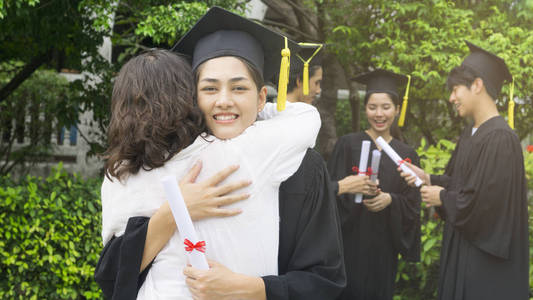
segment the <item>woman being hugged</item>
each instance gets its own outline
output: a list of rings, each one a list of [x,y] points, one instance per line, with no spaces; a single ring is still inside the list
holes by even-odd
[[[347,279],[347,286],[340,299],[353,299],[392,300],[397,268],[398,253],[404,259],[410,261],[419,261],[420,243],[420,225],[419,221],[420,197],[418,190],[408,186],[396,170],[398,166],[384,152],[381,156],[378,178],[379,186],[370,180],[368,174],[361,176],[357,174],[361,152],[362,141],[366,140],[371,141],[369,165],[372,157],[372,150],[377,149],[381,151],[374,141],[381,135],[402,158],[410,158],[415,165],[419,165],[419,157],[413,149],[399,140],[399,136],[395,136],[399,130],[395,123],[399,110],[399,102],[398,85],[405,84],[407,77],[383,70],[378,70],[358,76],[355,80],[366,85],[365,108],[369,129],[362,132],[349,134],[339,138],[328,164],[331,176],[338,188],[337,204],[341,218]],[[356,193],[361,193],[366,196],[362,203],[354,203]],[[366,174],[368,170],[358,170]]]
[[[218,197],[221,205],[250,196],[246,201],[232,204],[231,209],[241,214],[228,218],[212,218],[207,214],[193,219],[199,238],[207,243],[205,254],[210,261],[210,270],[202,272],[188,267],[183,238],[172,226],[171,235],[150,243],[147,236],[144,256],[148,248],[156,249],[154,256],[150,255],[146,261],[150,266],[138,293],[137,299],[222,299],[226,298],[264,299],[266,294],[264,281],[261,276],[276,275],[279,238],[279,210],[278,191],[280,183],[296,172],[308,148],[313,146],[320,127],[320,118],[316,108],[303,103],[287,104],[286,110],[278,111],[273,104],[266,104],[266,88],[261,80],[280,63],[279,51],[284,45],[297,52],[297,45],[261,26],[219,8],[212,8],[179,42],[175,50],[192,56],[192,66],[195,73],[198,105],[206,121],[207,132],[197,137],[190,146],[175,153],[162,167],[148,172],[143,168],[138,174],[129,176],[125,184],[105,180],[102,190],[104,243],[127,228],[126,221],[133,216],[151,215],[166,202],[159,179],[169,174],[186,179],[182,183],[198,180],[207,184],[221,195],[252,182],[245,190],[247,195]],[[238,183],[224,188],[212,187],[220,182],[220,176],[211,177],[219,170],[230,170],[237,165],[241,167],[227,178]],[[165,77],[162,84],[174,85],[175,78]],[[213,31],[213,23],[229,26]],[[192,165],[201,160],[203,168],[200,173],[198,164]],[[142,114],[133,114],[131,118],[142,118]],[[277,54],[272,53],[270,47],[278,48]],[[181,186],[185,199],[189,193]],[[194,170],[187,175],[186,171],[192,166]],[[170,65],[160,67],[171,70]],[[140,74],[150,79],[150,74]]]

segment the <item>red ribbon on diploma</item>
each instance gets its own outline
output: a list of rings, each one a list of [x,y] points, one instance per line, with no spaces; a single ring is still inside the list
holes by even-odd
[[[194,250],[196,250],[203,253],[205,252],[205,248],[206,244],[205,241],[200,241],[195,244],[193,244],[190,240],[186,239],[184,241],[185,246],[186,245],[185,249],[187,252],[191,252]]]
[[[412,162],[410,158],[405,158],[407,159],[404,159],[398,162],[398,166],[400,166],[404,163],[407,162],[411,164]]]
[[[359,168],[357,166],[353,166],[355,167],[352,167],[352,171],[356,174],[361,174],[365,175],[370,176],[374,174],[372,168],[370,167],[368,167],[366,172],[363,171],[359,171]]]

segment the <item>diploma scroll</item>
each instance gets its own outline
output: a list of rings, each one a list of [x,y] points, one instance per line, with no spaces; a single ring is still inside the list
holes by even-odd
[[[205,246],[205,242],[199,240],[179,187],[176,178],[173,176],[167,176],[161,180],[176,224],[179,232],[184,241],[185,248],[189,256],[190,263],[195,269],[208,270],[209,268],[204,252]]]
[[[360,157],[359,164],[359,176],[364,176],[366,175],[365,170],[367,170],[368,160],[370,148],[370,141],[366,140],[362,142],[362,144]],[[363,194],[359,193],[355,195],[355,203],[362,203]]]
[[[376,142],[395,163],[401,168],[403,172],[408,173],[416,177],[416,179],[415,183],[416,187],[420,187],[422,185],[423,181],[408,167],[403,163],[404,161],[396,152],[382,137],[377,137]]]
[[[377,182],[377,179],[379,170],[379,166],[381,157],[381,152],[378,150],[376,149],[372,151],[372,155],[371,170],[372,173],[370,177],[370,180],[375,183]]]

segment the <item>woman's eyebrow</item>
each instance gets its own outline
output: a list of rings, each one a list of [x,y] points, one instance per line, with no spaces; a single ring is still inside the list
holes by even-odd
[[[235,77],[233,78],[232,79],[231,77],[230,82],[234,83],[235,82],[246,80],[248,80],[248,78],[244,77]]]
[[[205,81],[213,83],[219,82],[219,80],[214,78],[204,78],[199,81]]]

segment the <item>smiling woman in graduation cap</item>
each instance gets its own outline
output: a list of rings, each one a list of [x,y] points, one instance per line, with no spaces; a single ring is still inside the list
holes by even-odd
[[[302,217],[306,224],[289,222],[292,227],[286,228],[280,217],[305,213],[300,211],[284,211],[278,199],[278,189],[281,183],[297,171],[307,155],[306,149],[313,146],[320,126],[320,119],[316,108],[303,103],[285,104],[280,100],[277,105],[265,104],[266,94],[263,79],[281,68],[280,89],[286,87],[290,51],[297,52],[298,46],[286,38],[259,25],[220,8],[215,7],[209,10],[198,22],[176,45],[173,50],[192,57],[192,68],[195,73],[197,104],[204,116],[209,134],[198,137],[192,145],[175,155],[159,172],[170,172],[179,177],[198,158],[204,166],[196,179],[202,181],[219,170],[231,165],[240,165],[240,169],[230,176],[230,180],[252,179],[252,183],[246,190],[250,195],[250,199],[230,206],[243,212],[238,215],[226,218],[215,218],[216,214],[208,214],[195,220],[195,227],[200,238],[206,242],[206,255],[210,262],[211,269],[204,271],[188,267],[182,237],[173,229],[146,270],[143,278],[129,279],[129,288],[140,286],[137,299],[163,298],[168,299],[265,299],[284,299],[294,292],[294,298],[309,299],[322,295],[336,295],[344,280],[342,258],[334,256],[340,243],[334,209],[309,203],[321,211],[311,217]],[[120,219],[125,227],[125,217],[139,211],[130,209],[136,205],[148,214],[164,203],[157,185],[151,186],[148,194],[139,193],[131,195],[120,186],[108,184],[106,202],[115,209],[104,216],[120,215],[120,218],[104,218],[103,235],[105,243],[116,233],[115,219]],[[278,269],[288,272],[303,261],[285,261],[286,265],[278,265],[279,258],[291,259],[296,250],[286,247],[296,241],[309,243],[310,234],[303,234],[297,226],[308,226],[312,222],[329,224],[330,231],[315,232],[314,237],[325,237],[327,253],[309,249],[302,268],[335,270],[331,275],[315,275],[313,271],[300,271],[298,276],[278,276]],[[303,282],[313,281],[322,290],[310,292]],[[322,261],[323,257],[332,255],[327,262]],[[120,269],[116,277],[137,275],[121,275]]]
[[[446,300],[491,299],[529,299],[528,218],[527,188],[522,150],[519,139],[512,129],[512,111],[510,111],[508,123],[499,115],[495,101],[500,95],[502,84],[510,81],[512,94],[512,77],[506,64],[502,58],[471,43],[466,41],[471,53],[449,73],[447,85],[451,92],[449,100],[454,106],[461,117],[471,119],[473,123],[465,128],[450,159],[443,175],[430,175],[415,167],[413,169],[426,185],[421,190],[422,200],[435,207],[445,221],[441,253],[438,299]],[[401,173],[411,185],[414,180],[410,175]],[[512,95],[509,99],[512,110]]]
[[[406,76],[379,69],[356,77],[356,81],[366,85],[365,108],[369,128],[365,131],[345,135],[338,140],[328,162],[331,177],[337,187],[337,203],[341,218],[345,262],[347,277],[347,286],[340,299],[392,300],[397,269],[398,253],[407,261],[418,261],[420,252],[420,225],[419,221],[420,201],[419,192],[414,188],[409,187],[396,170],[396,164],[386,155],[381,156],[377,177],[379,181],[379,191],[376,184],[370,181],[369,176],[377,170],[358,170],[353,166],[359,166],[362,141],[371,141],[370,152],[378,148],[375,142],[377,137],[382,136],[402,158],[410,158],[414,164],[418,165],[420,159],[413,149],[393,136],[391,130],[400,111],[400,98],[399,89],[405,87],[408,81]],[[354,203],[354,196],[357,192],[366,195],[362,203]],[[366,176],[357,176],[360,171]]]

